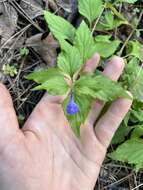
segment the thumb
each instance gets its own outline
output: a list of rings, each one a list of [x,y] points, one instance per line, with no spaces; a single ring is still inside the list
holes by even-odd
[[[0,83],[0,146],[2,146],[9,142],[15,135],[16,133],[20,132],[20,130],[18,124],[17,118],[14,110],[12,100],[10,95],[8,91],[4,85]]]

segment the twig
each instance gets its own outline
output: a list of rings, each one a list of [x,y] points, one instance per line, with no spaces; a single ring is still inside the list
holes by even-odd
[[[93,35],[94,32],[96,28],[96,26],[98,23],[104,11],[106,4],[103,6],[102,12],[101,10],[100,14],[97,19],[93,27],[91,34]]]

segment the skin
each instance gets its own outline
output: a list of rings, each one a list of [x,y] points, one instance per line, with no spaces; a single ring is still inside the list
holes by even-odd
[[[112,103],[112,104],[106,113],[96,122],[96,127],[94,124],[98,116],[104,105],[104,103],[97,100],[93,101],[90,112],[85,122],[81,127],[81,136],[78,140],[74,135],[69,126],[69,124],[64,115],[61,104],[63,97],[53,97],[46,94],[38,104],[29,118],[21,131],[19,128],[16,115],[13,106],[11,98],[8,91],[3,84],[0,84],[0,163],[0,189],[3,190],[71,190],[93,190],[103,161],[106,153],[107,148],[115,132],[132,104],[132,100],[121,98]],[[118,57],[114,57],[107,65],[103,73],[104,75],[108,76],[113,80],[118,80],[118,79],[122,72],[124,67],[124,63],[122,59]],[[87,63],[83,71],[90,73],[96,69],[100,58],[98,54],[95,54]]]

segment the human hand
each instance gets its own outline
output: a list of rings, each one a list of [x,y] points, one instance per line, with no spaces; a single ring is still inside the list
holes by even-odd
[[[59,190],[57,189],[65,190],[93,190],[94,186],[99,174],[100,168],[105,156],[107,148],[115,132],[126,114],[130,108],[132,101],[128,99],[121,98],[112,103],[112,104],[106,113],[97,122],[95,128],[93,126],[98,116],[104,105],[104,103],[99,101],[95,101],[92,103],[91,110],[85,122],[81,127],[81,135],[79,139],[75,137],[64,114],[60,103],[63,97],[53,97],[46,94],[36,107],[22,129],[20,130],[14,110],[11,98],[6,88],[1,83],[0,88],[0,166],[0,190]],[[124,65],[123,60],[118,57],[114,57],[107,65],[103,73],[113,80],[117,80],[123,71]],[[100,58],[98,54],[95,54],[87,63],[85,67],[85,72],[93,72],[97,66]]]

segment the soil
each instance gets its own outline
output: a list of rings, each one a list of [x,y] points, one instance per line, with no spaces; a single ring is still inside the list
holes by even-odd
[[[40,91],[32,91],[31,89],[35,84],[32,82],[25,79],[25,76],[35,70],[42,68],[50,67],[55,65],[58,49],[58,44],[54,38],[50,34],[46,24],[43,17],[43,9],[47,9],[53,12],[57,12],[58,15],[62,16],[68,20],[77,27],[80,22],[81,18],[77,12],[77,0],[8,0],[0,0],[0,80],[6,85],[10,92],[12,96],[14,104],[15,109],[19,119],[19,122],[21,126],[30,114],[33,109],[44,93]],[[98,190],[139,190],[143,189],[143,175],[142,171],[136,174],[131,166],[121,163],[115,162],[107,158],[106,158],[101,170],[95,189]],[[141,0],[140,3],[134,6],[128,5],[122,7],[122,11],[126,13],[125,15],[130,21],[135,15],[139,15],[141,13],[133,11],[136,7],[140,9],[143,5],[143,1]],[[16,68],[18,73],[13,77],[4,74],[3,69],[3,64],[8,64],[12,65]],[[131,28],[123,26],[118,30],[118,35],[124,42],[131,32]],[[21,56],[20,49],[25,47],[29,49],[29,53],[26,57]],[[142,32],[138,39],[141,42],[143,42],[143,34]],[[143,19],[141,19],[140,24],[141,26],[143,23]]]

